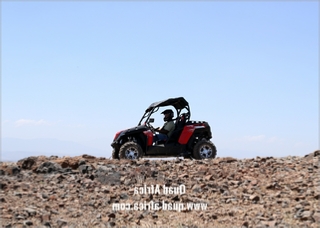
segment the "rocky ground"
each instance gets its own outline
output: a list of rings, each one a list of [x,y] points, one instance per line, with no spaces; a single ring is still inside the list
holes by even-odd
[[[281,158],[267,157],[257,157],[253,159],[236,159],[229,157],[210,160],[148,160],[144,159],[135,161],[121,160],[112,160],[85,155],[77,157],[29,157],[21,160],[16,163],[0,163],[0,214],[2,227],[186,227],[319,227],[320,221],[320,209],[319,205],[320,191],[320,177],[319,173],[320,159],[320,151],[316,151],[303,157],[285,157]],[[194,203],[192,210],[186,206]]]

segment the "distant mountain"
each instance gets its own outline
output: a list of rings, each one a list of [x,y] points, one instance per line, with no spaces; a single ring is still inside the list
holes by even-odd
[[[83,145],[82,144],[70,141],[66,141],[55,139],[27,139],[11,138],[7,137],[1,139],[1,161],[16,161],[23,158],[30,156],[36,156],[43,155],[47,156],[56,155],[60,157],[65,156],[75,156],[85,154],[89,154],[98,157],[104,157],[109,158],[111,155],[111,149],[102,150]]]

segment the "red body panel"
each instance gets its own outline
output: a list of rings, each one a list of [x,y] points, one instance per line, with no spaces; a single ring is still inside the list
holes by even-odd
[[[114,140],[118,138],[118,137],[122,131],[120,131],[116,133],[114,139]]]
[[[151,146],[153,142],[153,134],[151,130],[148,130],[143,132],[147,137],[147,146]]]
[[[193,125],[188,125],[184,127],[181,134],[179,139],[178,142],[183,145],[187,143],[193,133],[195,129],[195,126]]]

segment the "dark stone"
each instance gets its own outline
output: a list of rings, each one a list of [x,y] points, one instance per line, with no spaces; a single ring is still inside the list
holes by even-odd
[[[243,222],[243,223],[241,227],[242,227],[246,228],[250,226],[249,225],[248,221],[247,221]]]
[[[48,195],[44,193],[42,193],[42,197],[43,199],[47,199],[48,197]]]
[[[57,172],[62,170],[62,167],[58,164],[54,162],[48,161],[44,162],[36,169],[37,174],[38,173],[52,173]]]
[[[116,226],[116,223],[114,222],[108,222],[108,227],[112,227]]]
[[[20,167],[18,166],[13,166],[12,165],[11,170],[12,175],[16,175],[20,173]]]
[[[78,163],[79,166],[87,164],[86,163],[86,161],[84,160],[80,160]]]
[[[51,227],[51,226],[50,222],[47,221],[42,224],[46,227]]]
[[[96,157],[89,155],[85,154],[81,156],[84,158],[89,159],[95,159]]]
[[[23,210],[27,212],[29,216],[33,216],[36,215],[37,211],[33,209],[29,208],[26,208]]]
[[[0,182],[0,188],[1,190],[5,190],[8,186],[6,183]]]
[[[92,167],[89,165],[80,165],[78,169],[79,169],[80,173],[85,174],[87,174],[93,171]]]
[[[61,173],[72,173],[73,172],[71,168],[69,167],[65,168],[64,168],[59,171]]]
[[[33,225],[33,222],[29,220],[25,220],[27,221],[24,221],[24,225],[31,226]]]
[[[58,219],[57,222],[58,227],[62,227],[67,225],[67,221],[62,219]]]
[[[120,173],[116,173],[118,172],[112,174],[106,175],[101,173],[99,174],[98,172],[97,177],[96,179],[103,184],[116,185],[120,185],[121,181],[120,180]]]
[[[28,157],[24,159],[19,160],[17,163],[20,164],[21,168],[24,169],[31,169],[34,164],[36,164],[37,157],[31,156],[32,157]]]
[[[121,193],[120,196],[121,199],[128,199],[128,195],[125,193]]]

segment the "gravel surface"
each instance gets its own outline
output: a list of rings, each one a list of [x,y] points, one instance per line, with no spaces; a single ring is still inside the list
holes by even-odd
[[[320,151],[316,151],[303,157],[290,156],[281,158],[267,157],[258,157],[251,159],[237,159],[230,157],[218,158],[211,160],[183,160],[179,159],[169,160],[113,160],[85,155],[74,157],[41,156],[24,158],[16,163],[0,162],[0,205],[1,227],[178,227],[182,228],[211,227],[319,227],[320,221],[320,177],[319,173],[320,159]]]

